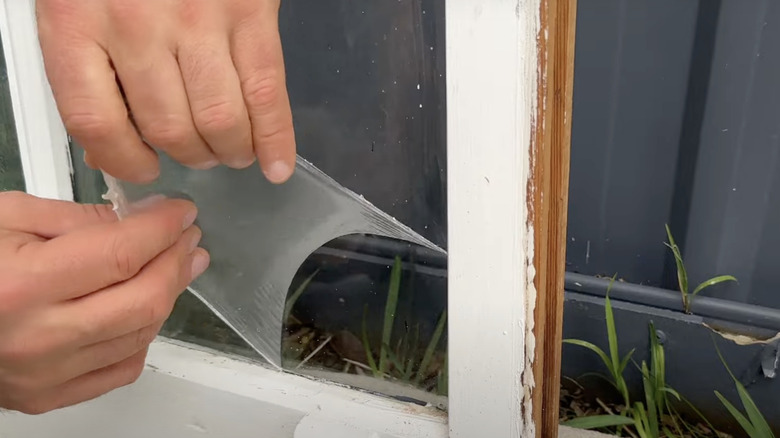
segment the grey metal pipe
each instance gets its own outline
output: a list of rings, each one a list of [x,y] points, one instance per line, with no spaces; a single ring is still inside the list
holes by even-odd
[[[691,312],[697,316],[716,319],[768,329],[780,332],[780,310],[776,309],[703,296],[696,296],[691,303]],[[610,292],[610,297],[618,300],[681,312],[683,311],[682,300],[679,293],[665,289],[622,282],[615,282]],[[610,280],[586,275],[567,272],[565,276],[565,290],[577,292],[589,295],[604,297]]]

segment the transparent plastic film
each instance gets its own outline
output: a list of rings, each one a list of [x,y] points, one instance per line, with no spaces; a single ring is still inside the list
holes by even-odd
[[[337,182],[299,156],[295,173],[286,183],[279,185],[270,184],[256,165],[242,171],[219,167],[209,170],[189,170],[161,154],[161,175],[154,184],[140,186],[120,181],[104,173],[104,178],[109,191],[103,197],[111,202],[120,219],[132,214],[134,203],[153,195],[190,199],[199,207],[199,216],[196,223],[203,231],[202,246],[211,253],[211,267],[189,286],[189,290],[271,364],[281,368],[281,341],[285,303],[289,287],[297,270],[312,252],[333,239],[352,234],[369,234],[402,240],[443,253],[442,249]]]

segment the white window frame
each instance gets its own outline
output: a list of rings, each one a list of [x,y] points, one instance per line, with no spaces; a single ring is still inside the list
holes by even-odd
[[[528,213],[531,152],[539,78],[537,58],[541,0],[448,0],[446,4],[446,55],[447,59],[449,286],[449,420],[426,409],[330,384],[274,371],[223,354],[161,338],[150,349],[148,373],[172,376],[204,387],[215,388],[268,403],[298,407],[317,428],[327,429],[329,424],[358,425],[378,437],[527,437],[535,434],[531,405],[534,303],[533,229]],[[43,69],[35,23],[34,0],[0,0],[0,24],[27,191],[40,197],[73,200],[72,175],[67,135],[60,119]],[[137,392],[125,388],[106,397],[126,397],[140,403]],[[320,394],[320,403],[310,403],[300,397],[301,391]],[[94,402],[75,409],[98,409]],[[356,408],[362,415],[349,414]]]

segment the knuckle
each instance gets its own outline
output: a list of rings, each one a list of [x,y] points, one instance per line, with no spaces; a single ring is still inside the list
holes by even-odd
[[[116,215],[110,207],[105,205],[97,204],[76,204],[81,207],[86,217],[87,216],[93,218],[99,221],[111,221],[117,219]]]
[[[149,346],[156,336],[156,332],[150,328],[146,328],[136,331],[133,347],[137,352]]]
[[[221,101],[207,106],[195,112],[194,117],[195,124],[202,130],[208,132],[222,132],[232,130],[240,124],[241,112],[237,109],[235,105],[227,101]]]
[[[155,293],[144,303],[142,311],[142,321],[144,326],[151,325],[161,322],[167,319],[172,310],[172,305],[163,290],[159,288],[157,293]]]
[[[118,132],[123,122],[117,118],[94,112],[66,112],[63,116],[63,122],[66,129],[71,135],[77,139],[90,141],[106,141],[112,138],[114,134]]]
[[[181,147],[186,145],[191,136],[191,131],[187,124],[182,122],[168,119],[169,120],[161,120],[150,123],[141,130],[146,140],[156,146],[164,148],[167,147]]]
[[[242,88],[247,102],[249,106],[261,111],[275,105],[279,100],[281,93],[282,83],[275,72],[265,72],[260,74],[256,74],[242,81]]]
[[[141,355],[136,358],[135,357],[128,361],[123,370],[124,375],[122,381],[124,385],[134,384],[141,376],[143,372],[145,365],[145,355]]]
[[[107,253],[105,258],[108,262],[108,272],[114,277],[125,279],[130,278],[137,274],[140,268],[135,261],[131,248],[131,244],[124,238],[120,236],[117,236],[109,239],[106,248]]]

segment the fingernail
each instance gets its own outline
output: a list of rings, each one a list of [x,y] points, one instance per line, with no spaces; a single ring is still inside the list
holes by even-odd
[[[192,253],[197,247],[200,242],[202,238],[202,232],[198,230],[190,237],[190,241],[188,247],[188,253]]]
[[[148,171],[142,174],[140,177],[143,182],[150,183],[154,181],[159,177],[160,173],[160,172],[159,168],[158,168],[151,171]]]
[[[270,164],[267,169],[263,169],[264,174],[269,181],[275,184],[279,184],[284,182],[292,175],[292,170],[289,165],[282,161],[277,161]]]
[[[215,158],[205,162],[194,165],[192,167],[199,170],[205,170],[210,169],[216,167],[219,163],[219,161]]]
[[[183,222],[183,230],[188,228],[193,225],[197,217],[197,209],[193,208],[185,215]]]
[[[194,279],[204,273],[207,268],[210,262],[210,258],[207,252],[204,250],[196,252],[193,258],[191,270],[192,274],[192,278]]]
[[[243,169],[248,167],[252,165],[256,160],[256,159],[253,155],[249,157],[241,158],[232,160],[228,163],[230,168],[239,169]]]

